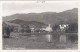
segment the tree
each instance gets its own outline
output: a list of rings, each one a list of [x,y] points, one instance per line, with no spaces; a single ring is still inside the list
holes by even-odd
[[[25,28],[27,33],[30,33],[31,31],[29,26],[26,26]]]
[[[67,32],[72,33],[77,33],[78,31],[78,24],[79,23],[75,22],[70,24],[68,29]]]
[[[59,25],[57,24],[53,26],[52,29],[53,31],[57,31],[59,29]]]

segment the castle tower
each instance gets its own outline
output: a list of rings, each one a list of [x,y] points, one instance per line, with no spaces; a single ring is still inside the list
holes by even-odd
[[[49,27],[50,29],[50,25],[49,23]]]
[[[49,31],[52,31],[51,25],[49,23],[47,29],[46,27],[47,31],[51,32]]]

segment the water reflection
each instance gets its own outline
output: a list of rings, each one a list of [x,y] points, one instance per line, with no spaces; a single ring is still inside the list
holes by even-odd
[[[44,41],[48,42],[52,42],[52,35],[50,34],[46,34],[42,35],[31,35],[31,39],[37,40],[36,39],[39,41],[43,41],[46,42]]]

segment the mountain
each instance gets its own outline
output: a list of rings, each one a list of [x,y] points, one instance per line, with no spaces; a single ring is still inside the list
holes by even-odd
[[[78,19],[78,8],[74,8],[74,9],[67,10],[62,12],[57,13],[55,12],[45,12],[39,13],[35,13],[21,14],[16,14],[4,17],[3,16],[3,21],[12,21],[17,19],[19,20],[28,21],[26,22],[30,21],[28,22],[32,21],[41,22],[42,23],[54,25],[56,23],[61,22],[59,21],[71,22],[76,21],[77,23]],[[22,21],[19,21],[19,23],[22,23]]]
[[[26,21],[18,19],[14,19],[16,20],[8,21],[8,22],[17,24],[22,25],[26,25],[24,26],[31,25],[35,25],[37,27],[42,27],[43,25],[47,25],[45,24],[40,22],[34,21]]]
[[[44,18],[45,24],[46,22],[52,24],[53,24],[57,23],[61,21],[68,22],[72,22],[70,21],[74,22],[72,21],[78,21],[78,9],[77,8],[73,8],[75,9],[64,11],[59,13],[51,14],[47,15],[49,14],[45,14],[43,20]]]

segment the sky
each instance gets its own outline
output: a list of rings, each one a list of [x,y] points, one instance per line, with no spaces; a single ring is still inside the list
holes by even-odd
[[[18,13],[35,13],[48,12],[60,12],[71,9],[76,8],[77,8],[77,4],[75,3],[3,3],[2,7],[3,15],[3,16],[7,16],[12,15]]]

